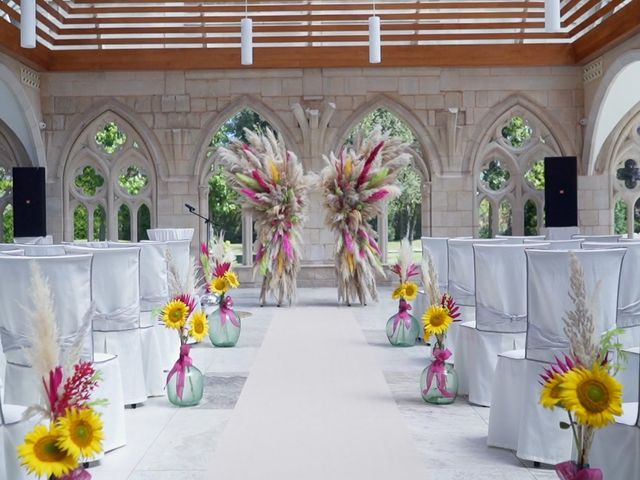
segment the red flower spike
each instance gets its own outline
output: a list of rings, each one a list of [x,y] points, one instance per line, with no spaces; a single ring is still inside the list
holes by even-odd
[[[206,255],[204,256],[209,256],[208,246],[207,246],[206,242],[201,242],[200,247],[201,254]]]
[[[188,307],[188,315],[190,315],[195,309],[197,305],[196,299],[192,296],[188,294],[181,294],[176,297],[175,300],[181,301],[183,303]]]
[[[74,366],[74,374],[65,381],[63,393],[53,412],[56,418],[63,415],[68,408],[82,409],[86,408],[86,404],[90,399],[91,394],[96,387],[98,383],[95,378],[96,372],[91,362],[82,361]]]
[[[56,412],[59,408],[58,393],[59,387],[61,386],[63,379],[63,374],[62,367],[59,366],[49,372],[49,380],[48,384],[45,378],[42,379],[44,387],[49,403],[51,411],[52,411],[56,417]]]
[[[216,265],[214,269],[214,276],[216,277],[220,277],[224,276],[226,272],[230,270],[231,266],[230,262],[225,262],[221,264],[216,264]]]

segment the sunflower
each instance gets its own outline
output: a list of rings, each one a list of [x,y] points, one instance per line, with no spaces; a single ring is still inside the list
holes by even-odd
[[[103,423],[101,418],[93,409],[68,409],[64,415],[58,419],[57,424],[60,434],[57,444],[60,448],[68,452],[77,459],[78,457],[90,458],[102,451],[103,429]]]
[[[60,434],[57,428],[53,425],[48,428],[43,425],[37,425],[32,431],[25,436],[25,442],[18,447],[18,456],[22,459],[22,463],[29,472],[33,473],[39,477],[61,477],[70,473],[78,466],[77,462],[70,453],[60,448],[58,444]]]
[[[418,289],[417,285],[413,282],[408,282],[404,284],[405,294],[404,298],[409,301],[412,301],[416,299],[418,291]]]
[[[174,300],[166,304],[162,312],[162,318],[166,326],[173,329],[180,330],[185,324],[188,316],[189,310],[188,306],[183,302],[179,300]]]
[[[397,300],[401,298],[404,298],[406,293],[405,288],[405,284],[402,284],[394,290],[392,294],[392,299]]]
[[[590,370],[583,367],[576,367],[564,375],[565,379],[560,392],[561,401],[566,409],[575,413],[578,423],[596,428],[601,428],[614,421],[614,416],[622,415],[622,385],[608,373],[605,368],[596,363]]]
[[[198,342],[202,341],[208,334],[209,328],[207,317],[205,313],[201,311],[197,311],[193,316],[191,320],[191,326],[189,330],[189,335],[193,338]]]
[[[226,293],[229,288],[229,283],[224,276],[216,277],[211,283],[209,289],[214,293],[220,295]]]
[[[424,335],[425,342],[431,335],[441,335],[446,332],[452,322],[452,319],[447,308],[440,305],[431,305],[423,315]]]
[[[552,409],[556,406],[562,406],[560,395],[566,375],[555,373],[552,377],[543,384],[539,402],[543,407]]]
[[[231,288],[238,288],[239,286],[239,281],[237,276],[234,271],[229,270],[224,274],[224,278],[226,279],[229,284]]]

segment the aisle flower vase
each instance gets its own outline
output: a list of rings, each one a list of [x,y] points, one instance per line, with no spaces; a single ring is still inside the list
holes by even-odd
[[[191,357],[189,356],[190,348],[190,344],[185,344],[181,346],[180,357],[169,373],[166,386],[167,394],[169,401],[174,405],[180,407],[188,407],[197,405],[203,397],[204,383],[203,375],[199,369],[193,366]]]
[[[420,334],[420,326],[418,320],[409,313],[411,306],[402,298],[399,303],[399,311],[391,317],[387,322],[386,327],[386,333],[389,341],[393,346],[404,347],[413,347]]]
[[[555,466],[556,473],[561,480],[603,480],[603,472],[597,468],[590,468],[589,466],[579,467],[575,461],[566,461]]]
[[[453,403],[457,395],[458,387],[458,378],[452,364],[445,361],[451,356],[451,352],[447,349],[442,350],[434,349],[433,357],[430,364],[423,370],[421,377],[420,386],[423,400],[428,403],[443,405]]]
[[[237,344],[241,331],[241,321],[239,317],[233,309],[233,302],[231,297],[225,297],[220,303],[218,310],[212,313],[210,323],[209,337],[213,345],[217,347],[232,347]]]

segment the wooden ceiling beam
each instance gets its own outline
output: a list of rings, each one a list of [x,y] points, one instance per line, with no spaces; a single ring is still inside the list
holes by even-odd
[[[19,29],[7,23],[7,27],[0,28],[0,50],[13,57],[32,68],[39,71],[47,70],[52,56],[50,51],[45,46],[39,45],[34,49],[23,49],[20,45],[20,33]]]
[[[640,32],[640,1],[635,0],[628,4],[605,20],[596,28],[588,32],[573,43],[575,52],[576,62],[584,64],[632,36]]]
[[[437,66],[444,67],[516,66],[569,65],[574,64],[573,50],[570,44],[505,44],[501,45],[475,45],[385,46],[381,67]],[[52,71],[154,70],[233,69],[243,68],[240,64],[240,50],[236,48],[196,49],[155,49],[135,50],[136,55],[129,55],[123,50],[57,50],[48,69]],[[262,47],[254,53],[254,64],[250,68],[323,68],[346,67],[370,67],[367,47],[341,47],[288,48],[284,56],[282,48]]]

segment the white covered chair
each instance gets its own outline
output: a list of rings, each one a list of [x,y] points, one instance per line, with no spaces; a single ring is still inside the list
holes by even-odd
[[[19,249],[24,251],[24,255],[29,256],[60,256],[65,255],[64,245],[34,244],[15,244],[14,247],[15,249]]]
[[[640,389],[636,388],[633,400],[623,403],[623,415],[616,418],[615,423],[596,431],[590,455],[590,464],[602,470],[604,479],[637,479],[640,475],[640,411],[639,407],[640,397]],[[638,375],[636,386],[640,385],[640,354],[632,354],[629,359],[635,363],[635,371]]]
[[[145,380],[148,396],[157,396],[164,395],[165,377],[162,371],[170,369],[177,358],[179,349],[169,352],[166,345],[164,327],[158,323],[157,315],[158,311],[168,299],[167,264],[166,256],[167,246],[165,242],[152,242],[130,243],[109,242],[109,247],[140,247],[140,331],[142,339]]]
[[[581,239],[585,242],[591,242],[606,243],[617,242],[623,237],[619,234],[614,235],[573,235],[572,238],[577,239]]]
[[[521,244],[525,242],[525,240],[529,242],[540,242],[545,240],[545,235],[523,236],[499,235],[495,235],[495,239],[502,239],[506,240],[506,243],[511,244]]]
[[[549,410],[538,404],[540,392],[539,375],[546,364],[569,351],[569,342],[564,333],[564,324],[561,318],[575,306],[569,296],[570,288],[570,270],[569,261],[571,252],[577,256],[583,268],[586,292],[590,299],[595,293],[597,300],[593,303],[596,332],[602,333],[615,327],[620,272],[625,249],[567,251],[527,251],[527,261],[528,326],[526,339],[521,411],[516,455],[521,459],[543,463],[554,464],[570,458],[572,451],[571,431],[558,429],[559,422],[565,420],[566,413],[560,409]]]
[[[53,239],[52,235],[45,235],[47,236],[27,237],[14,237],[14,242],[20,244],[43,245],[49,245],[53,244]]]
[[[163,241],[186,240],[190,243],[193,237],[194,232],[194,228],[157,228],[153,229],[147,229],[147,235],[151,241]]]
[[[27,473],[26,469],[21,467],[21,463],[17,455],[17,447],[24,442],[24,437],[28,433],[39,423],[39,419],[34,417],[24,421],[22,417],[28,407],[16,405],[3,404],[0,398],[0,478],[10,480],[38,480],[35,475]]]
[[[614,242],[610,243],[584,242],[582,249],[600,249],[625,248],[627,252],[624,257],[620,275],[620,285],[618,299],[618,305],[616,323],[618,327],[624,329],[625,333],[620,339],[625,347],[636,347],[640,346],[640,290],[637,285],[638,277],[640,270],[640,243],[632,242]]]
[[[579,235],[580,231],[577,226],[572,226],[568,227],[547,227],[546,232],[546,240],[566,240],[570,239],[575,235]]]
[[[117,355],[121,365],[126,367],[126,375],[122,375],[124,400],[125,405],[134,405],[147,400],[140,328],[139,262],[140,248],[95,248],[71,246],[65,246],[65,250],[71,254],[93,254],[92,285],[92,295],[96,313],[93,319],[93,341],[95,351]]]
[[[527,252],[527,306],[528,328],[526,340],[528,356],[533,358],[525,361],[525,350],[513,350],[499,354],[492,386],[492,403],[489,420],[488,445],[517,451],[520,458],[551,464],[568,459],[571,452],[571,436],[557,428],[560,417],[564,420],[559,410],[554,411],[546,410],[538,404],[540,386],[538,382],[538,376],[545,363],[553,360],[553,355],[566,351],[569,342],[564,338],[562,316],[574,306],[569,297],[569,251],[556,251],[532,250]],[[583,266],[588,295],[592,292],[598,280],[602,279],[599,298],[612,300],[604,304],[601,300],[596,316],[601,319],[601,329],[607,329],[614,325],[619,272],[624,249],[604,251],[573,251]]]
[[[0,332],[3,348],[7,361],[5,377],[5,402],[9,404],[28,405],[41,402],[41,381],[30,367],[24,347],[30,346],[30,328],[24,320],[26,308],[30,308],[31,263],[36,262],[49,283],[52,293],[61,346],[64,351],[80,330],[84,316],[91,309],[91,277],[92,255],[68,255],[64,256],[45,256],[41,257],[9,256],[0,257],[0,270],[3,274],[0,278]],[[109,400],[108,405],[96,408],[104,416],[105,430],[104,451],[123,446],[126,442],[124,419],[124,407],[119,360],[115,355],[94,353],[91,336],[87,335],[81,357],[93,361],[95,368],[102,373],[102,380],[94,393],[94,399],[104,398]]]
[[[448,261],[448,238],[426,237],[421,237],[422,250],[423,254],[423,260],[425,257],[425,251],[428,250],[431,255],[438,275],[439,290],[444,293],[448,290]]]
[[[582,239],[569,239],[565,240],[544,240],[544,246],[536,247],[541,249],[560,250],[571,250],[580,249],[583,242]],[[539,244],[539,241],[529,240],[525,239],[523,243],[526,244]]]
[[[543,244],[511,244],[507,245],[474,245],[476,313],[474,322],[466,322],[460,325],[457,337],[456,351],[464,351],[468,353],[465,357],[466,363],[456,362],[456,371],[464,370],[464,377],[468,379],[469,389],[469,401],[477,405],[490,406],[493,375],[499,354],[506,351],[524,348],[527,317],[526,290],[526,263],[525,248],[535,248]]]

